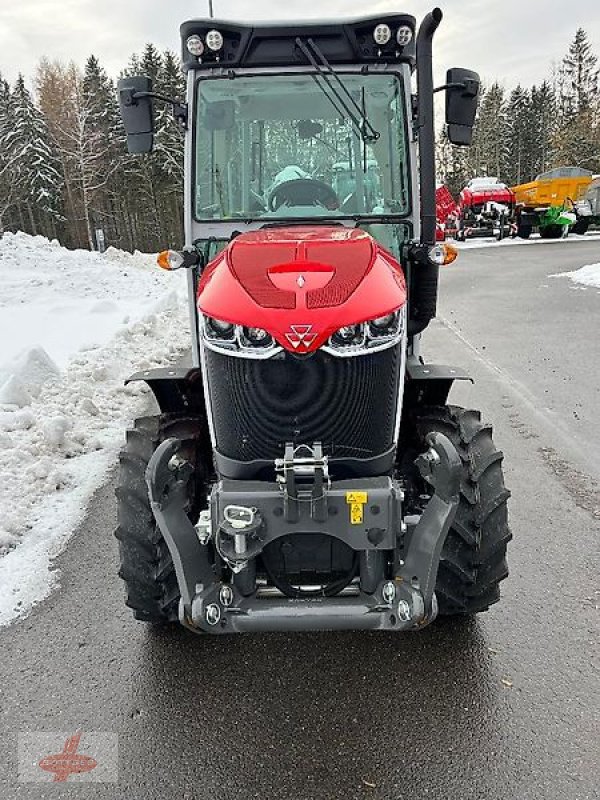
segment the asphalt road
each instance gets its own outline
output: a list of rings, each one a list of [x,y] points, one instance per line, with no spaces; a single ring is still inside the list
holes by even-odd
[[[425,355],[470,369],[477,384],[459,386],[453,399],[479,407],[494,424],[497,442],[504,452],[507,482],[513,492],[511,515],[515,538],[510,551],[511,576],[504,584],[503,602],[475,620],[443,621],[415,635],[319,634],[199,638],[177,627],[157,633],[134,621],[122,604],[122,589],[116,574],[113,485],[98,491],[86,520],[59,561],[63,586],[26,620],[0,632],[1,705],[0,798],[213,798],[319,799],[398,798],[449,800],[581,800],[600,797],[599,565],[600,499],[600,291],[575,289],[568,279],[547,277],[552,273],[600,261],[598,241],[468,250],[444,274],[440,317],[425,337]],[[72,782],[49,786],[17,783],[17,735],[28,730],[117,732],[119,747],[119,784],[77,786]]]

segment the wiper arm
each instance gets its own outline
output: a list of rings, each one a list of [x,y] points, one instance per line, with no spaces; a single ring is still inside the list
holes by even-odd
[[[366,110],[361,108],[351,94],[337,73],[330,64],[322,51],[311,37],[308,42],[314,52],[320,59],[328,74],[334,78],[352,106],[358,114],[361,121],[364,133],[363,140],[366,143],[371,143],[377,141],[380,137],[380,133],[372,126],[367,117]]]
[[[360,120],[355,117],[335,88],[331,86],[322,68],[317,62],[302,40],[298,36],[296,43],[318,74],[312,76],[317,86],[329,101],[339,116],[343,118],[345,116],[349,118],[357,133],[362,138],[363,133]],[[323,83],[319,82],[319,75],[323,79]],[[333,93],[332,97],[329,92]]]
[[[347,115],[354,127],[365,144],[375,142],[380,138],[380,134],[367,119],[366,112],[363,112],[315,42],[312,38],[307,40],[315,55],[314,56],[299,36],[295,42],[317,73],[323,80],[323,86],[319,83],[315,75],[315,81],[340,115]],[[342,93],[329,81],[332,76],[341,88]],[[316,54],[321,63],[315,59]]]

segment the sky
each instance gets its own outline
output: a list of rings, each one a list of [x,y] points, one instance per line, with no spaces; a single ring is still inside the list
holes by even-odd
[[[179,49],[179,25],[183,20],[207,16],[208,0],[0,0],[0,72],[11,81],[21,72],[30,80],[41,56],[84,64],[87,55],[94,53],[113,77],[117,76],[132,52],[140,51],[149,40],[161,48]],[[438,0],[445,16],[436,38],[434,67],[439,80],[448,66],[462,66],[477,70],[487,82],[499,79],[508,89],[520,82],[528,86],[542,81],[550,72],[553,61],[558,61],[566,51],[577,27],[586,28],[596,53],[600,54],[600,0],[494,0]],[[215,17],[246,20],[251,17],[265,19],[322,17],[324,4],[307,0],[253,0],[214,0]],[[425,0],[373,0],[367,4],[362,0],[329,0],[325,14],[330,19],[364,15],[375,16],[380,11],[404,11],[421,17],[435,5]]]

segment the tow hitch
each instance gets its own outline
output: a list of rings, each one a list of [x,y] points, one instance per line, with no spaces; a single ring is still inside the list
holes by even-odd
[[[196,632],[218,633],[287,630],[362,629],[405,630],[419,628],[431,622],[437,614],[435,587],[441,551],[458,506],[461,460],[449,439],[438,432],[428,436],[429,449],[416,462],[423,478],[432,486],[433,494],[420,517],[405,517],[402,509],[403,493],[399,483],[388,477],[330,481],[327,462],[318,443],[302,452],[288,444],[284,458],[276,463],[278,481],[221,481],[212,490],[209,509],[203,512],[195,526],[186,514],[186,484],[194,472],[192,466],[178,455],[181,443],[172,438],[159,445],[149,463],[146,475],[152,510],[172,557],[181,594],[179,621]],[[270,543],[291,533],[324,533],[345,543],[359,555],[359,581],[335,596],[317,595],[300,599],[257,592],[256,559]],[[231,578],[223,582],[215,568],[215,552],[231,570]],[[402,544],[404,557],[388,565],[388,556]]]

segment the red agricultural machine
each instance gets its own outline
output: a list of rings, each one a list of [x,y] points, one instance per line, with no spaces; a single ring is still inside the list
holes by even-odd
[[[512,190],[495,178],[486,178],[473,178],[461,192],[453,217],[453,234],[459,240],[464,241],[470,238],[479,237],[491,237],[496,236],[501,239],[513,232],[515,207],[515,196]]]

